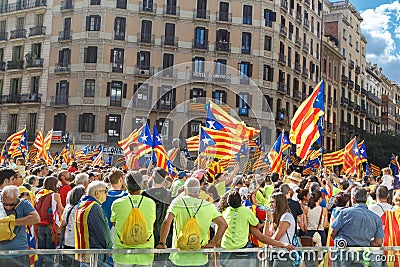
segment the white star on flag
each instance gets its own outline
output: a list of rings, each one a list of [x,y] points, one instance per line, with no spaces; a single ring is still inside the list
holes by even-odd
[[[202,140],[202,143],[203,141],[204,145],[208,145],[210,143],[208,142],[212,140],[206,137],[205,136]]]
[[[20,140],[22,142],[26,141],[25,140],[25,138],[23,134]]]
[[[149,136],[144,135],[141,137],[142,141],[142,142],[146,142],[148,137]]]
[[[209,123],[209,128],[212,129],[216,129],[214,125],[215,123],[215,121],[211,120],[207,120],[208,125]]]
[[[161,136],[159,134],[157,137],[157,141],[161,143],[162,141]]]
[[[360,152],[362,154],[364,154],[365,150],[363,149],[361,149]]]
[[[358,154],[358,150],[359,149],[355,148],[353,150],[355,154]]]

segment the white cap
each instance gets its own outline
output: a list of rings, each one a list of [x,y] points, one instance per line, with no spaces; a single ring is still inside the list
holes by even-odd
[[[245,196],[245,197],[249,196],[249,189],[245,187],[243,187],[239,189],[239,193],[241,196]]]

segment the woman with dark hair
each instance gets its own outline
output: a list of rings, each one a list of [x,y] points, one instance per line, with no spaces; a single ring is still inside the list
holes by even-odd
[[[343,192],[339,192],[335,197],[335,208],[333,208],[331,218],[331,222],[335,221],[334,220],[338,215],[340,211],[350,206],[350,203],[351,197],[350,193]]]
[[[329,223],[328,218],[328,214],[327,209],[320,206],[322,199],[322,193],[319,191],[313,191],[309,199],[308,204],[308,210],[306,210],[306,215],[308,223],[307,228],[306,236],[312,237],[317,246],[325,246],[327,237],[324,229]]]
[[[264,232],[267,236],[271,236],[272,239],[279,241],[282,243],[289,243],[294,245],[299,241],[296,241],[296,221],[290,210],[286,196],[281,192],[276,192],[271,195],[270,206],[274,213],[268,212],[268,213],[264,228]],[[282,266],[290,266],[292,261],[293,261],[294,257],[288,253],[283,255],[279,252],[279,258],[277,253],[273,253],[271,258],[273,267]]]
[[[309,190],[307,189],[301,189],[301,188],[297,190],[297,197],[299,200],[300,206],[304,215],[308,210],[308,202],[310,197]],[[298,236],[304,236],[305,234],[304,230],[298,229]],[[307,226],[307,217],[303,215],[302,217],[303,219],[303,225]]]

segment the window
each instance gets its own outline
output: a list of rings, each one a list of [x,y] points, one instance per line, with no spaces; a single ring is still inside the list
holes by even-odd
[[[152,21],[144,20],[143,20],[141,24],[141,42],[150,43],[152,42]]]
[[[35,76],[31,77],[30,93],[33,94],[38,94],[39,90],[39,86],[40,76]]]
[[[205,96],[206,98],[206,91],[204,89],[200,88],[193,88],[190,92],[190,102],[195,103],[205,103],[206,101]]]
[[[164,140],[163,139],[164,144],[171,141],[168,140],[172,140],[173,130],[173,122],[169,119],[161,118],[157,120],[156,121],[156,126],[158,131],[163,138]]]
[[[9,135],[13,134],[13,133],[17,132],[18,116],[18,114],[9,114],[8,124],[8,128],[7,130]]]
[[[171,110],[175,107],[176,89],[169,86],[163,86],[159,88],[158,93],[159,95],[158,100],[159,98],[157,105],[159,109],[167,110]]]
[[[116,7],[116,8],[125,9],[127,8],[127,0],[117,0]]]
[[[174,64],[174,54],[164,53],[163,56],[163,69],[167,69],[164,74],[170,74],[172,77],[173,68],[171,68]],[[169,68],[171,69],[168,69]]]
[[[86,79],[85,82],[84,97],[94,97],[95,91],[95,80],[93,79]]]
[[[120,17],[116,17],[114,23],[114,39],[117,40],[125,40],[126,22],[126,18]]]
[[[240,83],[243,84],[248,84],[249,82],[249,77],[253,76],[252,75],[252,64],[251,64],[248,62],[241,62],[240,64],[239,62],[240,79]]]
[[[269,51],[271,51],[271,46],[272,40],[271,36],[269,36],[265,35],[264,44],[264,50]]]
[[[21,78],[11,78],[10,81],[10,93],[11,97],[19,97],[19,95],[21,91]]]
[[[108,138],[108,141],[118,141],[120,136],[121,130],[121,115],[111,114],[106,116],[106,130]]]
[[[252,104],[252,95],[248,94],[250,93],[244,93],[242,92],[238,94],[236,99],[237,101],[236,106],[239,108],[243,109],[247,109],[251,108]],[[240,114],[240,112],[239,111],[239,115],[248,115],[246,114]]]
[[[90,4],[93,5],[100,5],[101,1],[102,0],[90,0]]]
[[[25,17],[19,17],[18,19],[17,17],[16,24],[16,29],[19,30],[23,30],[25,26]]]
[[[107,83],[107,90],[106,95],[107,97],[110,96],[110,106],[121,106],[123,96],[125,99],[126,95],[127,85],[122,83],[121,81],[112,81]]]
[[[90,46],[85,49],[85,56],[84,63],[97,63],[97,49],[99,49],[95,46]]]
[[[149,12],[153,12],[153,0],[144,0],[143,3],[143,11]]]
[[[272,27],[272,22],[275,22],[276,20],[276,12],[271,11],[273,10],[265,9],[264,12],[265,26],[270,27]],[[284,23],[283,24],[284,26]]]
[[[33,43],[31,47],[31,52],[34,59],[42,58],[41,57],[42,43]]]
[[[152,85],[151,88],[148,84],[144,83],[146,84],[138,83],[140,84],[136,85],[135,86],[134,94],[136,94],[135,102],[136,101],[135,105],[139,107],[148,107],[150,103],[152,91]]]
[[[94,132],[95,124],[95,115],[91,113],[84,113],[79,115],[79,132],[92,133]]]
[[[196,27],[195,30],[195,39],[194,48],[203,49],[207,49],[208,47],[208,29],[207,29],[203,27]]]
[[[207,10],[207,0],[197,0],[197,13],[195,17],[204,19],[209,18],[209,16]]]
[[[229,16],[229,3],[227,2],[220,2],[219,5],[219,21],[228,21],[230,19]]]
[[[246,5],[244,5],[243,8],[243,24],[252,25],[252,6]]]
[[[346,57],[346,49],[344,48],[342,48],[342,56],[345,57]]]
[[[30,136],[34,136],[36,132],[37,122],[37,113],[30,113],[28,114],[27,129],[26,127],[27,135]]]
[[[251,33],[243,32],[242,35],[242,54],[251,54]]]
[[[150,68],[150,52],[146,51],[141,51],[137,53],[137,64],[140,70],[149,70]]]
[[[66,114],[62,113],[59,113],[54,115],[53,127],[54,131],[65,131],[66,129]]]
[[[273,81],[273,77],[274,69],[270,66],[268,65],[264,65],[263,78],[263,80],[269,81]]]
[[[58,65],[63,66],[68,66],[70,63],[71,54],[71,50],[69,48],[65,48],[61,50],[60,49],[59,54]]]
[[[111,50],[111,56],[112,72],[116,72],[121,73],[123,72],[124,60],[124,49],[120,48],[115,48]]]
[[[227,92],[226,92],[222,90],[217,90],[213,92],[212,97],[215,103],[219,105],[226,104],[227,102]]]
[[[200,132],[200,128],[202,124],[202,122],[200,121],[193,120],[189,122],[188,127],[188,135],[189,137],[198,135]]]
[[[13,46],[12,51],[12,61],[22,60],[23,56],[23,46]]]
[[[167,0],[166,10],[166,14],[175,15],[177,14],[177,0]]]
[[[262,110],[266,112],[271,112],[271,111],[273,108],[273,98],[268,95],[264,95],[264,99],[262,101]]]
[[[86,16],[86,30],[89,31],[100,31],[101,21],[101,17],[97,15]]]
[[[43,26],[44,18],[44,14],[36,14],[35,19],[35,23],[36,27],[41,27]]]
[[[195,57],[193,60],[193,68],[192,66],[193,72],[193,76],[196,77],[204,78],[205,76],[205,72],[204,74],[205,68],[205,59],[202,57]]]
[[[215,63],[215,67],[214,72],[215,78],[224,78],[226,76],[227,72],[227,61],[224,59],[217,59]]]
[[[178,44],[175,44],[175,24],[170,23],[166,23],[165,26],[165,37],[164,44],[167,45],[174,46]]]

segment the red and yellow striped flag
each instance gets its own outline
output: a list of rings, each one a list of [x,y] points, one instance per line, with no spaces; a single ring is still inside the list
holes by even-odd
[[[144,125],[137,130],[134,130],[128,137],[120,141],[118,141],[119,146],[121,147],[124,152],[125,156],[131,156],[129,155],[133,152],[130,148],[130,145],[136,142],[138,142],[138,139],[143,129]]]
[[[393,211],[386,211],[382,216],[382,220],[384,232],[384,241],[383,246],[396,247],[400,246],[400,208],[398,207]],[[400,266],[400,252],[393,250],[387,250],[386,253],[388,261],[387,262],[387,266],[392,267],[396,266],[396,267]]]
[[[344,153],[343,156],[343,167],[342,169],[344,173],[352,175],[358,175],[359,171],[360,160],[357,142],[355,136],[345,147]]]
[[[323,165],[328,166],[333,166],[342,165],[343,163],[343,159],[344,149],[340,149],[342,150],[336,151],[331,153],[323,154]]]
[[[212,146],[207,147],[207,148],[202,154],[203,156],[207,156],[212,158],[216,158],[220,159],[227,156],[231,156],[236,155],[240,151],[242,144],[242,139],[239,138],[228,132],[215,130],[203,127],[204,131],[213,139],[216,144]]]
[[[23,135],[26,130],[26,128],[23,129],[13,134],[7,138],[8,139],[6,140],[11,142],[10,146],[8,150],[8,154],[19,153],[15,151],[17,151],[20,143],[20,141]]]
[[[36,158],[39,159],[44,159],[47,163],[48,157],[47,151],[46,147],[43,134],[43,131],[44,130],[40,129],[39,133],[38,133],[34,142],[33,146],[37,148],[37,153]]]

